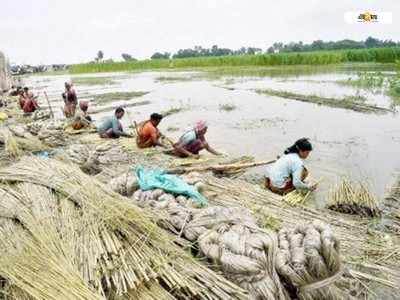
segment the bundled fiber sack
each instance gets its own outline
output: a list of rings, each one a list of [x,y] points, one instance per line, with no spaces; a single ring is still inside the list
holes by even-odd
[[[214,228],[210,230],[205,229],[198,239],[198,243],[202,254],[210,260],[217,268],[223,272],[224,276],[241,287],[249,291],[252,299],[289,299],[287,294],[282,285],[275,268],[275,262],[278,243],[274,232],[262,230],[257,227],[256,222],[251,216],[251,213],[242,208],[238,208],[234,210],[228,208],[220,217],[217,212],[217,219],[214,223]],[[221,220],[225,218],[226,221],[218,224],[218,219]],[[193,223],[199,223],[195,215]],[[217,211],[221,213],[225,208],[221,208]]]
[[[341,276],[343,271],[339,251],[339,243],[329,226],[320,221],[315,220],[312,224],[298,226],[293,230],[281,229],[278,234],[279,250],[277,254],[276,267],[279,274],[283,279],[288,289],[294,292],[299,299],[315,300],[320,299],[346,299],[346,297],[339,288],[334,284]]]

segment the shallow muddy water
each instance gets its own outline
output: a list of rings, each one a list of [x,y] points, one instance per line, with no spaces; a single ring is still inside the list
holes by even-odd
[[[272,96],[256,94],[255,89],[273,89],[338,98],[359,94],[367,98],[367,103],[389,108],[391,104],[390,98],[383,94],[375,94],[371,92],[337,84],[336,80],[343,80],[356,76],[358,70],[344,70],[346,71],[317,74],[312,73],[278,76],[229,75],[225,73],[219,76],[208,77],[196,72],[155,72],[82,75],[82,77],[95,76],[113,77],[116,83],[108,86],[79,85],[75,87],[80,99],[91,99],[94,94],[127,91],[141,91],[149,93],[141,97],[122,102],[117,99],[111,104],[109,112],[94,114],[97,123],[105,116],[112,114],[112,105],[136,102],[149,101],[149,104],[128,108],[130,118],[140,122],[153,112],[162,112],[172,108],[183,108],[183,111],[165,118],[159,128],[172,138],[177,138],[198,119],[205,119],[209,124],[208,141],[216,148],[235,156],[252,155],[259,159],[270,159],[282,154],[283,150],[297,139],[303,137],[309,137],[314,145],[314,150],[306,161],[306,165],[315,179],[323,179],[315,196],[318,207],[323,205],[330,187],[342,176],[349,176],[355,180],[368,181],[372,190],[381,197],[400,163],[400,136],[399,117],[397,113],[380,115],[361,113],[343,109],[321,106]],[[63,83],[70,76],[34,76],[25,78],[25,83],[32,87],[36,92],[46,90],[49,95],[53,108],[61,116]],[[249,171],[249,177],[261,178],[265,171],[265,167]],[[221,106],[227,104],[235,106],[233,111],[224,111]],[[175,80],[180,76],[192,79],[183,81]],[[122,122],[127,126],[130,120],[127,115]],[[161,77],[166,78],[173,76],[174,80],[157,80]],[[179,131],[167,131],[169,127],[179,128]],[[41,97],[41,103],[45,105],[45,99]]]

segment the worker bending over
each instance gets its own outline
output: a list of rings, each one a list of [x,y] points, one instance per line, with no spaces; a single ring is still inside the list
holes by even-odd
[[[75,130],[79,130],[83,128],[87,128],[91,126],[92,126],[92,120],[90,116],[89,116],[87,112],[89,103],[88,101],[80,101],[79,103],[80,111],[74,118],[73,122],[72,123],[72,128]]]
[[[122,107],[118,107],[115,111],[114,115],[108,118],[98,127],[98,131],[101,137],[104,138],[118,138],[122,136],[127,137],[131,137],[133,136],[129,134],[124,132],[122,124],[120,120],[124,115],[125,111]]]
[[[305,137],[296,141],[295,144],[285,150],[284,155],[277,160],[270,168],[265,179],[265,187],[269,189],[273,192],[282,195],[286,194],[296,189],[307,191],[312,191],[317,188],[317,184],[306,184],[304,181],[308,175],[308,171],[304,166],[303,160],[307,158],[312,150],[312,145]]]
[[[160,146],[165,148],[166,147],[160,140],[161,134],[158,128],[157,128],[163,117],[163,116],[157,113],[153,113],[148,121],[147,121],[138,129],[136,141],[138,148],[148,148],[153,147]]]
[[[207,142],[205,138],[206,133],[208,128],[207,123],[203,121],[199,121],[192,130],[190,130],[183,134],[177,143],[173,145],[174,149],[174,154],[180,157],[192,157],[198,159],[199,157],[199,152],[204,149],[211,153],[215,155],[222,155],[212,148]]]

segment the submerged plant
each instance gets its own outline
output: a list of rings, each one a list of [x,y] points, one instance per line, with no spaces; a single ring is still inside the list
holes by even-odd
[[[233,104],[223,104],[219,105],[219,110],[222,111],[230,112],[236,109],[238,109],[236,108],[238,107]]]

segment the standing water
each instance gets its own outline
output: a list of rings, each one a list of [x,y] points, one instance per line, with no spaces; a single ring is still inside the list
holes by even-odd
[[[96,74],[73,76],[72,81],[78,81],[75,85],[79,99],[90,99],[92,107],[99,106],[95,99],[96,94],[124,92],[148,92],[141,97],[120,101],[117,94],[110,94],[110,102],[100,104],[110,110],[92,115],[97,123],[104,117],[113,113],[112,109],[118,104],[138,102],[142,105],[128,108],[130,118],[139,121],[146,119],[153,112],[162,112],[172,108],[182,109],[181,111],[164,119],[160,125],[161,131],[175,140],[197,120],[202,119],[209,123],[208,140],[213,147],[234,156],[250,155],[259,160],[272,159],[279,155],[298,138],[309,137],[315,149],[305,163],[314,179],[322,180],[316,194],[316,206],[324,206],[329,188],[343,176],[369,183],[371,190],[377,195],[382,197],[387,186],[400,163],[400,138],[399,117],[397,113],[376,114],[359,112],[291,100],[280,97],[257,93],[256,89],[270,89],[308,95],[314,95],[339,99],[348,96],[362,96],[366,103],[391,108],[392,100],[384,94],[343,85],[338,82],[357,77],[357,70],[342,70],[322,73],[272,75],[267,73],[260,76],[252,74],[226,74],[215,76],[200,72],[159,72]],[[30,76],[24,81],[37,92],[47,90],[54,110],[61,116],[63,82],[72,78],[68,76]],[[249,171],[248,175],[261,181],[266,168],[262,167]],[[123,121],[125,126],[129,125],[130,120],[126,116]],[[43,97],[40,102],[45,103]]]

